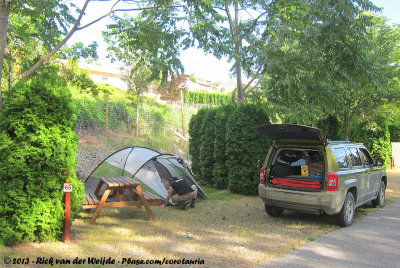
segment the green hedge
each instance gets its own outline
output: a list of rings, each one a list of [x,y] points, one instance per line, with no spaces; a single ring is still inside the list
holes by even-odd
[[[209,109],[203,109],[197,114],[192,117],[189,130],[191,137],[189,145],[189,152],[192,157],[192,169],[196,175],[200,175],[203,180],[218,188],[228,188],[233,192],[253,195],[257,193],[257,187],[259,183],[259,172],[268,150],[273,142],[261,135],[254,127],[269,123],[269,116],[262,107],[256,105],[248,104],[246,105],[241,105],[237,108],[232,106],[228,107],[222,107],[217,110]],[[201,147],[200,159],[198,149],[199,143]],[[213,156],[209,155],[213,146]],[[214,131],[214,134],[211,133],[211,127]],[[213,177],[210,180],[210,173]]]
[[[226,150],[226,128],[227,122],[229,117],[236,107],[232,105],[225,105],[218,108],[215,117],[215,129],[214,152],[214,162],[215,160],[213,171],[213,186],[219,189],[228,189],[228,172],[226,164],[227,159]]]
[[[33,241],[60,240],[64,230],[64,193],[62,189],[66,178],[70,177],[73,183],[72,202],[72,220],[81,208],[84,193],[83,183],[77,180],[75,172],[77,143],[78,139],[75,132],[76,118],[73,112],[74,109],[70,93],[67,87],[58,81],[53,83],[55,76],[43,75],[28,82],[19,84],[10,91],[6,100],[6,107],[0,114],[0,243],[7,245]]]
[[[385,121],[386,120],[381,120],[379,124],[376,122],[368,121],[364,121],[358,124],[354,128],[351,133],[351,140],[355,142],[359,142],[364,144],[370,152],[374,160],[381,158],[384,160],[384,165],[387,169],[391,164],[391,158],[392,152],[390,138],[390,134],[388,126]]]
[[[232,103],[231,96],[230,94],[212,93],[193,91],[188,91],[184,93],[184,101],[187,103],[196,103],[205,104],[220,105]]]
[[[189,153],[191,156],[192,163],[191,168],[193,173],[196,178],[200,178],[201,176],[200,155],[201,135],[202,137],[201,128],[202,122],[206,114],[207,109],[203,108],[204,109],[200,109],[197,113],[192,116],[190,121],[189,123],[189,127],[188,131],[190,136],[189,143]]]
[[[232,192],[251,195],[256,195],[259,182],[259,176],[260,170],[272,141],[258,132],[254,127],[270,123],[268,114],[261,106],[247,104],[245,105],[240,105],[232,114],[229,118],[227,125],[226,139],[227,145],[226,149],[228,174],[228,187]]]
[[[215,129],[215,119],[216,109],[207,109],[203,120],[201,125],[200,152],[200,164],[201,178],[209,185],[213,185],[213,177],[214,155],[214,151]]]

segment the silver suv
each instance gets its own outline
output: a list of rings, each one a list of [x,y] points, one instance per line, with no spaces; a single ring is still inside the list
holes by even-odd
[[[310,213],[324,213],[337,216],[338,224],[342,226],[350,226],[353,221],[355,208],[371,201],[374,207],[378,206],[383,207],[385,203],[385,192],[387,185],[387,176],[385,170],[382,166],[382,158],[374,162],[365,146],[347,141],[327,141],[325,135],[322,130],[305,126],[284,124],[260,126],[258,130],[266,136],[276,140],[268,153],[260,174],[259,195],[265,204],[266,212],[271,216],[280,216],[285,208]]]

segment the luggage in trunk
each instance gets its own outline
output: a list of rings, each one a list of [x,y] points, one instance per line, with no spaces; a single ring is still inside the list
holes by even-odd
[[[324,156],[322,152],[314,150],[288,149],[278,151],[274,165],[272,165],[269,175],[269,182],[279,187],[299,189],[300,190],[306,190],[317,191],[322,189],[324,172],[325,171]]]

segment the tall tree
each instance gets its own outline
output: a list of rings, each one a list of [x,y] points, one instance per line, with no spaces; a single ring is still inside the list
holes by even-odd
[[[165,8],[173,8],[182,7],[179,5],[174,5],[173,1],[148,1],[140,0],[136,1],[128,0],[110,0],[113,4],[110,10],[87,24],[81,26],[81,20],[85,13],[89,3],[104,0],[86,0],[80,10],[69,1],[65,0],[61,1],[55,0],[0,0],[0,74],[3,74],[3,63],[5,47],[8,29],[8,19],[11,14],[17,14],[33,18],[35,25],[46,38],[43,39],[50,49],[47,54],[40,57],[20,78],[25,79],[32,75],[42,64],[46,62],[60,50],[75,32],[86,28],[111,15],[122,12],[146,10],[161,10]],[[78,15],[76,19],[69,12],[69,7],[76,8]],[[122,3],[134,4],[128,8],[125,7],[119,8]],[[0,92],[0,110],[3,105],[2,97]]]
[[[146,91],[149,84],[155,81],[161,81],[162,85],[166,86],[168,77],[182,71],[183,67],[178,57],[180,46],[179,44],[185,33],[177,27],[175,16],[175,9],[171,8],[165,8],[161,10],[144,10],[135,17],[130,17],[126,15],[122,18],[114,16],[116,23],[107,26],[108,31],[103,32],[104,38],[109,45],[108,49],[110,58],[114,61],[118,60],[122,62],[127,66],[126,76],[130,91],[136,92],[137,98],[137,116],[136,125],[138,126],[139,103],[140,95],[143,91]],[[136,129],[136,137],[138,134],[138,129]]]
[[[147,91],[150,85],[154,81],[151,77],[151,72],[146,66],[132,63],[132,65],[123,67],[122,70],[123,78],[126,82],[128,86],[128,94],[136,95],[136,116],[135,133],[135,137],[139,137],[139,124],[140,102],[140,98],[143,92]]]
[[[116,23],[107,26],[108,30],[103,33],[104,38],[109,45],[108,50],[112,61],[118,60],[128,64],[133,61],[140,65],[145,65],[152,71],[152,79],[161,79],[163,86],[167,84],[168,76],[172,76],[183,71],[183,67],[179,59],[180,49],[184,47],[187,42],[187,38],[185,38],[185,33],[177,24],[179,19],[176,16],[176,10],[172,8],[165,8],[161,10],[143,10],[140,14],[135,17],[130,17],[126,15],[122,18],[114,17]]]
[[[362,113],[368,114],[372,110],[377,107],[391,95],[391,89],[390,84],[398,69],[393,56],[399,40],[395,37],[394,28],[387,26],[382,19],[375,17],[365,11],[374,11],[378,9],[368,1],[330,1],[314,0],[302,6],[301,12],[291,9],[302,19],[298,20],[282,20],[280,34],[271,40],[271,48],[268,52],[269,59],[266,69],[268,74],[265,78],[264,85],[268,100],[277,104],[281,111],[288,111],[301,113],[303,119],[313,117],[311,121],[315,122],[324,114],[338,114],[344,123],[344,135],[347,140],[349,130],[348,126],[353,117]],[[277,19],[288,17],[284,9]]]
[[[198,46],[208,53],[211,53],[218,58],[227,57],[229,61],[233,63],[231,71],[236,78],[237,84],[237,99],[238,103],[243,103],[245,95],[255,88],[260,80],[264,65],[266,61],[265,52],[266,45],[270,37],[269,24],[270,11],[275,1],[267,0],[252,1],[250,0],[220,0],[218,1],[205,1],[200,3],[197,1],[187,1],[192,4],[185,8],[188,15],[189,26],[193,39],[198,42]],[[249,80],[246,85],[243,84],[243,78],[244,74]]]

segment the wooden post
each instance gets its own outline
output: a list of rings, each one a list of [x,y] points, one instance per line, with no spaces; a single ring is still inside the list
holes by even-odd
[[[107,92],[106,105],[106,131],[108,131],[108,121],[109,105],[109,92]]]
[[[183,92],[181,88],[181,110],[182,122],[182,126],[183,136],[185,136],[184,118],[184,103]]]
[[[71,193],[70,190],[72,190],[72,185],[70,189],[67,185],[71,185],[71,179],[67,178],[66,181],[66,183],[64,184],[65,198],[65,221],[64,238],[64,242],[66,243],[70,243],[70,230],[71,220],[70,216],[71,210],[71,196],[70,198]]]

